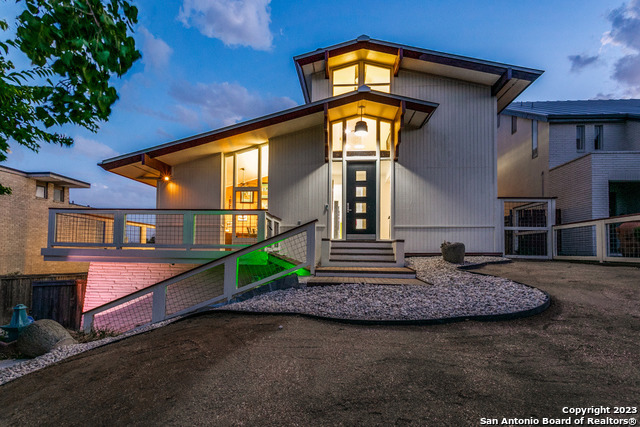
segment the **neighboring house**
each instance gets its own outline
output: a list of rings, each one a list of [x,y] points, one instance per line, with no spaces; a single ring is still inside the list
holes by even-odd
[[[0,165],[0,183],[12,189],[12,194],[0,196],[0,275],[15,274],[42,274],[87,272],[88,263],[73,263],[45,262],[40,252],[47,244],[49,208],[66,208],[75,206],[69,202],[69,188],[89,188],[91,184],[50,172],[25,172]]]
[[[170,210],[126,215],[127,240],[149,246],[183,242],[183,235],[194,245],[214,242],[227,249],[234,243],[253,242],[263,226],[261,209],[278,218],[283,231],[317,218],[317,253],[321,265],[351,263],[332,251],[340,242],[363,241],[394,245],[398,256],[377,265],[404,265],[401,246],[407,254],[437,254],[444,240],[465,242],[467,254],[503,254],[502,207],[497,197],[496,116],[541,75],[542,71],[369,39],[364,37],[295,57],[294,61],[306,104],[284,111],[103,161],[101,168],[157,188],[157,209]],[[120,250],[116,250],[48,248],[42,251],[49,259],[94,261],[90,270],[85,309],[184,270],[228,251],[152,251]],[[183,222],[182,211],[190,209],[205,211],[224,209],[247,209],[246,214],[235,213],[220,217],[198,213]],[[113,282],[123,285],[116,292]],[[91,293],[102,296],[92,300]]]
[[[640,99],[618,100],[517,102],[510,105],[499,115],[498,140],[498,192],[500,197],[557,197],[556,206],[561,212],[561,222],[566,223],[636,213],[640,213]]]

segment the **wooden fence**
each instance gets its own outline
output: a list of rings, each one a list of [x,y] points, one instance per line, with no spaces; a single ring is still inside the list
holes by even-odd
[[[76,274],[48,275],[16,275],[0,277],[0,324],[6,324],[10,322],[14,306],[18,304],[25,304],[28,308],[28,313],[37,320],[47,318],[52,319],[71,329],[79,329],[87,275],[85,272]]]

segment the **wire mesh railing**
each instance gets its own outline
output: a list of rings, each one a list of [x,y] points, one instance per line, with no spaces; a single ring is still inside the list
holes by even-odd
[[[306,275],[313,274],[315,269],[315,225],[317,220],[310,222],[229,254],[223,257],[88,311],[83,314],[83,328],[87,331],[94,329],[107,329],[117,331],[126,331],[146,324],[153,323],[194,311],[206,306],[231,300],[235,296],[254,288],[271,282],[289,274]]]
[[[504,252],[506,256],[516,258],[536,258],[547,259],[551,258],[552,227],[555,222],[555,199],[534,199],[526,198],[502,199],[504,227]]]
[[[55,248],[116,249],[165,249],[184,250],[201,249],[230,251],[261,241],[278,232],[279,220],[263,210],[221,210],[211,211],[189,210],[151,210],[81,209],[49,209],[49,235],[46,255],[55,256]]]
[[[639,214],[559,225],[554,227],[554,259],[565,260],[585,260],[605,262],[640,262],[640,214]]]

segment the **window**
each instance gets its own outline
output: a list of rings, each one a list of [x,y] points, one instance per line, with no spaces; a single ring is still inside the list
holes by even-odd
[[[538,156],[538,121],[536,120],[532,120],[532,158],[537,158]]]
[[[511,119],[511,134],[513,134],[517,132],[517,118],[516,116],[512,116]]]
[[[36,197],[39,198],[47,199],[48,195],[47,188],[47,183],[43,182],[36,182]]]
[[[585,149],[585,126],[583,125],[577,125],[576,128],[576,148],[578,152],[583,152]]]
[[[224,209],[268,209],[268,145],[264,144],[258,147],[242,150],[225,156],[224,174],[225,178],[224,205]]]
[[[64,202],[64,187],[56,186],[54,186],[54,196],[53,200],[59,202]]]
[[[387,67],[361,62],[332,70],[333,97],[335,96],[354,91],[362,84],[369,86],[373,90],[390,93],[391,77],[391,69]]]
[[[597,150],[601,150],[603,147],[603,126],[601,125],[595,125],[594,128],[594,149]]]

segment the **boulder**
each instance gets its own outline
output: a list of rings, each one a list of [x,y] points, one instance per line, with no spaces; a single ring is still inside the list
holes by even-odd
[[[17,341],[17,350],[26,357],[36,357],[45,354],[54,349],[66,345],[71,345],[77,343],[63,326],[53,320],[47,319],[42,319],[34,322],[22,330]]]
[[[442,255],[444,260],[451,263],[460,264],[464,263],[465,249],[465,244],[458,242],[453,243],[445,241],[441,246]]]

